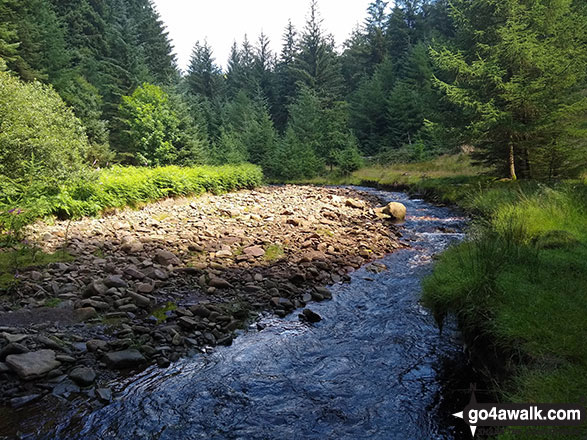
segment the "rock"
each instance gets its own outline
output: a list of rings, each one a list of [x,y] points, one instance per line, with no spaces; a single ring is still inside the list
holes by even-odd
[[[148,283],[140,283],[136,285],[136,288],[139,293],[144,293],[149,294],[147,293],[152,293],[154,289],[154,287],[152,284]]]
[[[346,206],[358,209],[363,209],[366,207],[366,203],[363,201],[349,198],[349,199],[346,200],[345,203]]]
[[[293,303],[288,299],[287,298],[279,297],[273,297],[270,302],[271,302],[273,306],[280,308],[293,309],[294,307]]]
[[[0,374],[5,373],[7,373],[11,371],[7,364],[3,363],[5,362],[0,362]]]
[[[405,220],[406,215],[407,211],[405,206],[403,204],[396,202],[391,202],[384,207],[381,211],[382,213],[387,215],[391,217],[395,220],[401,221]]]
[[[94,318],[98,316],[96,309],[92,307],[84,307],[77,309],[74,311],[75,319],[80,322],[81,322]]]
[[[251,246],[244,249],[243,252],[246,255],[254,257],[260,257],[264,255],[265,255],[265,250],[260,246]]]
[[[180,259],[171,252],[166,250],[160,249],[156,253],[154,260],[163,266],[174,265],[180,265]]]
[[[106,286],[110,288],[124,288],[128,287],[128,283],[124,280],[118,275],[110,275],[103,281]]]
[[[107,349],[108,343],[109,342],[97,339],[93,339],[88,341],[87,341],[85,345],[86,345],[88,351],[92,352],[96,352],[97,350],[101,350],[103,351]]]
[[[84,367],[77,367],[69,373],[69,378],[79,385],[83,386],[87,386],[91,385],[94,381],[96,377],[96,373],[92,368]]]
[[[2,337],[8,341],[10,343],[17,343],[21,342],[29,337],[29,335],[23,334],[12,334],[4,332],[3,334],[2,332]]]
[[[113,368],[121,369],[134,367],[144,363],[146,361],[142,354],[138,350],[134,349],[121,350],[123,351],[110,352],[106,353],[104,357],[108,365]]]
[[[65,344],[60,340],[54,337],[50,338],[44,335],[38,335],[36,339],[39,344],[46,348],[52,349],[55,350],[62,350]]]
[[[124,240],[122,245],[121,248],[122,251],[128,254],[136,254],[143,251],[144,247],[144,245],[139,241],[135,239],[131,238],[130,239]]]
[[[87,296],[99,295],[106,295],[108,288],[102,281],[94,281],[88,286],[87,291]]]
[[[31,395],[15,397],[11,399],[10,400],[10,406],[13,408],[19,408],[31,402],[36,400],[41,397],[41,394],[33,394]]]
[[[233,286],[226,280],[222,278],[218,278],[214,277],[210,279],[209,283],[208,283],[210,287],[220,288],[221,289],[232,288]]]
[[[304,283],[306,279],[303,273],[297,272],[290,276],[289,280],[293,283],[297,285],[300,285]]]
[[[231,250],[229,249],[223,249],[217,252],[216,253],[216,257],[219,258],[228,258],[232,257],[233,254]]]
[[[305,309],[301,312],[303,313],[299,316],[303,319],[311,323],[316,323],[321,321],[322,320],[321,316],[309,309]]]
[[[19,343],[9,343],[9,344],[5,346],[1,351],[0,349],[0,361],[4,360],[8,355],[16,354],[20,354],[29,352],[29,349],[25,346]]]
[[[145,274],[148,277],[154,279],[163,280],[163,281],[168,279],[169,275],[165,270],[161,269],[154,268],[150,268],[150,270],[146,271]]]
[[[102,402],[109,403],[112,399],[112,392],[110,388],[99,388],[95,390],[98,397]]]
[[[312,295],[308,293],[305,293],[302,297],[302,302],[307,303],[311,301],[312,301]]]
[[[211,312],[209,309],[202,305],[198,305],[191,306],[189,310],[194,314],[194,315],[202,318],[206,318],[210,316]]]
[[[182,316],[182,317],[178,319],[178,324],[183,327],[189,330],[196,328],[198,324],[198,322],[191,318],[186,316]]]
[[[287,218],[286,224],[288,224],[298,227],[296,226],[300,226],[303,222],[303,220],[295,218],[289,218],[288,220]]]
[[[126,268],[125,267],[124,273],[130,277],[137,280],[142,280],[145,278],[145,274],[136,269],[135,267],[130,266]]]
[[[42,377],[50,371],[58,367],[62,364],[55,359],[55,352],[52,350],[41,350],[22,354],[15,354],[7,356],[6,363],[20,377],[26,380]]]
[[[148,298],[140,294],[129,291],[128,294],[136,304],[140,307],[145,308],[149,308],[151,305],[151,300]]]
[[[35,271],[31,271],[30,274],[30,278],[34,281],[39,281],[43,278],[43,274],[41,272]]]
[[[68,355],[61,354],[57,354],[59,355],[56,355],[56,360],[63,363],[73,363],[77,360],[73,357]]]

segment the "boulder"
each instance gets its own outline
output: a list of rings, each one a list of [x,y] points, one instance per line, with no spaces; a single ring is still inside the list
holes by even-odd
[[[180,264],[180,260],[172,252],[162,249],[161,249],[156,252],[155,261],[163,266],[176,265]]]
[[[254,257],[260,257],[264,255],[265,255],[265,250],[260,246],[251,246],[244,249],[243,252],[246,255]]]
[[[6,359],[6,364],[20,377],[26,380],[33,379],[41,377],[60,366],[62,364],[55,359],[55,351],[46,349],[27,353],[9,355]]]
[[[106,362],[110,367],[119,369],[130,368],[137,366],[146,362],[145,358],[143,356],[138,350],[134,349],[128,349],[120,351],[113,352],[109,352],[104,355]]]
[[[107,287],[112,288],[124,288],[128,287],[128,285],[126,281],[121,278],[121,276],[117,275],[109,275],[103,282]]]
[[[382,208],[382,213],[387,215],[391,217],[395,220],[401,221],[405,220],[406,215],[407,211],[405,205],[397,202],[391,202]]]
[[[226,280],[221,278],[211,278],[209,282],[209,286],[222,289],[234,287]]]
[[[303,309],[301,316],[300,314],[300,319],[304,320],[310,323],[316,323],[322,320],[321,316],[309,309]]]
[[[92,384],[96,378],[96,374],[94,370],[90,368],[86,367],[77,367],[70,372],[69,377],[72,380],[76,383],[81,386],[88,386]]]
[[[365,202],[360,200],[352,199],[350,199],[350,198],[346,200],[345,203],[346,206],[358,209],[364,209],[366,206]]]

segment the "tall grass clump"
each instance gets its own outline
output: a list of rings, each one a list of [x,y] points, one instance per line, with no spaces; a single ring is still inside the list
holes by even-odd
[[[587,393],[587,346],[584,341],[587,330],[587,187],[581,183],[560,183],[554,186],[532,184],[525,187],[516,184],[500,185],[469,197],[468,204],[484,214],[473,225],[469,240],[450,249],[441,255],[433,273],[424,283],[424,303],[431,308],[440,322],[447,313],[456,313],[467,340],[477,352],[498,352],[509,381],[501,382],[499,391],[504,400],[520,402],[559,402],[578,403]],[[526,431],[510,429],[501,436],[505,439],[526,438]],[[490,341],[491,347],[481,346]],[[487,204],[482,210],[479,204]]]

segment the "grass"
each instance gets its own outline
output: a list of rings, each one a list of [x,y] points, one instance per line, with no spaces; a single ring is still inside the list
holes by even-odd
[[[45,266],[52,263],[72,261],[73,257],[66,252],[60,251],[53,254],[48,254],[31,247],[23,247],[16,250],[0,251],[0,290],[6,290],[18,283],[18,271],[28,268]]]
[[[434,272],[424,283],[424,303],[432,309],[438,319],[451,312],[456,313],[464,332],[471,340],[480,335],[489,338],[502,355],[502,360],[509,374],[507,381],[501,383],[498,390],[504,400],[516,402],[552,402],[579,403],[587,394],[587,345],[584,341],[587,328],[587,185],[567,182],[553,185],[501,183],[463,197],[464,207],[478,214],[470,240],[449,250],[441,255]],[[499,438],[508,439],[527,438],[528,434],[524,429],[509,429]],[[580,431],[584,437],[587,433],[587,426]],[[559,438],[578,438],[573,435]]]
[[[177,304],[176,304],[172,302],[168,302],[165,306],[157,309],[152,312],[152,315],[156,318],[159,323],[162,322],[166,321],[167,317],[166,313],[170,311],[174,311],[178,308]]]
[[[267,261],[272,262],[280,259],[284,257],[286,255],[282,246],[277,244],[271,244],[265,249],[265,253],[264,258]]]

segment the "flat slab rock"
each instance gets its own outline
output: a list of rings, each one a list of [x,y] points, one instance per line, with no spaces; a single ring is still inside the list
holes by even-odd
[[[147,361],[143,356],[138,350],[134,349],[128,349],[120,351],[113,352],[109,352],[104,355],[105,359],[109,366],[113,368],[122,369],[127,368],[131,368]]]
[[[32,379],[41,377],[53,370],[61,365],[61,363],[55,359],[55,351],[46,349],[37,351],[20,354],[15,354],[7,356],[6,363],[18,376],[24,379]]]

